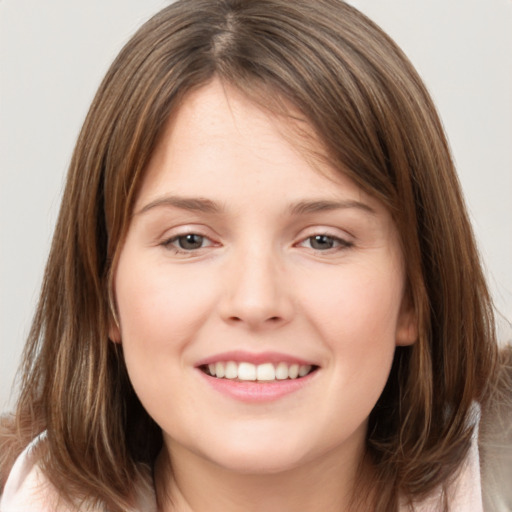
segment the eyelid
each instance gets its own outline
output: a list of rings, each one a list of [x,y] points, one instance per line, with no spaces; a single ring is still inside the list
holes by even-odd
[[[199,235],[212,240],[216,238],[216,234],[212,230],[212,229],[204,225],[200,224],[195,224],[192,223],[188,224],[182,224],[170,227],[168,227],[158,235],[158,244],[168,240],[182,236],[185,236],[189,234],[194,234]]]
[[[212,235],[211,230],[202,225],[187,224],[168,229],[158,238],[158,243],[156,244],[167,250],[174,250],[176,254],[180,254],[192,256],[203,250],[220,245],[216,240],[215,235]],[[188,235],[196,235],[201,237],[209,243],[206,246],[195,249],[182,249],[172,243],[177,241],[177,240]]]
[[[305,228],[301,230],[298,234],[296,238],[302,240],[311,237],[320,235],[327,236],[349,242],[354,242],[356,238],[355,235],[344,229],[337,227],[325,225],[312,225]]]

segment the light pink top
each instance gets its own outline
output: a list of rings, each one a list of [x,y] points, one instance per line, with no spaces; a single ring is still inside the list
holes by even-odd
[[[47,480],[36,462],[33,447],[44,437],[44,433],[30,444],[18,458],[10,474],[0,501],[0,512],[72,512],[70,508],[60,501],[58,492]],[[477,433],[475,433],[470,451],[458,477],[449,490],[450,512],[483,512]],[[130,512],[157,512],[154,490],[146,488],[140,490],[137,508]],[[414,505],[414,512],[439,512],[438,493],[434,493],[430,498]],[[100,508],[82,508],[82,512],[105,512]],[[409,507],[403,506],[401,512],[409,512]]]
[[[44,432],[29,444],[17,459],[10,473],[0,500],[0,512],[77,512],[60,499],[58,491],[47,479],[38,465],[34,448],[45,436]],[[128,512],[157,512],[156,499],[153,489],[147,486],[141,485],[136,508]],[[104,509],[85,505],[80,507],[80,512],[105,512]]]

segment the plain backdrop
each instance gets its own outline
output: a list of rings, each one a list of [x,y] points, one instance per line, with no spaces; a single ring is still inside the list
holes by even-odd
[[[12,384],[36,302],[58,208],[65,175],[75,140],[95,91],[108,66],[122,46],[139,25],[168,2],[161,0],[90,0],[83,2],[68,0],[0,0],[0,412],[12,406],[15,394]],[[496,304],[502,316],[499,328],[502,338],[509,336],[507,319],[512,317],[512,0],[351,0],[353,4],[384,28],[404,50],[422,75],[439,109],[455,158]]]

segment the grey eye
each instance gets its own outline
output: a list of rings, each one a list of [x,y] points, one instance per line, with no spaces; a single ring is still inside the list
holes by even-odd
[[[204,237],[200,235],[194,234],[189,234],[181,236],[175,238],[179,248],[186,250],[191,250],[198,249],[202,247],[204,242]]]
[[[332,237],[325,235],[318,235],[309,237],[310,247],[316,250],[327,250],[332,248],[335,246],[336,240]]]

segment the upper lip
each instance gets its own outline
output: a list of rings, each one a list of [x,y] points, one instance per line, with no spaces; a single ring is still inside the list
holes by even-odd
[[[211,355],[199,361],[195,364],[198,367],[219,362],[233,361],[238,363],[241,362],[248,362],[257,365],[265,363],[272,363],[277,364],[282,362],[290,364],[309,365],[315,365],[315,363],[302,358],[283,353],[275,352],[266,352],[256,353],[238,350]]]

